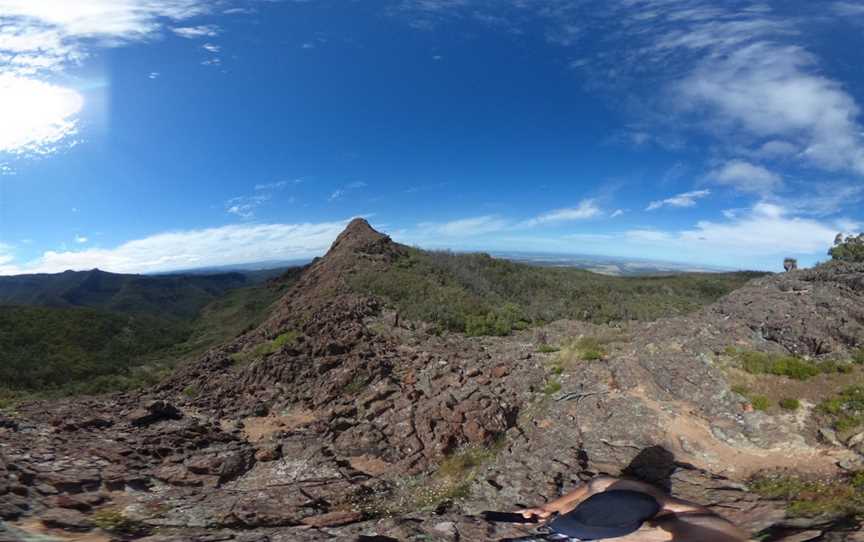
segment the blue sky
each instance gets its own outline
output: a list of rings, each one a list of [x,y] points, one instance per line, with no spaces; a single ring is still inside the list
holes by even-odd
[[[860,232],[864,218],[864,131],[860,109],[864,99],[864,2],[756,2],[689,0],[401,0],[373,2],[297,0],[0,0],[0,274],[98,268],[125,273],[320,256],[350,218],[361,215],[399,241],[431,248],[535,251],[636,257],[743,268],[778,269],[786,255],[810,264],[822,259],[837,232]]]

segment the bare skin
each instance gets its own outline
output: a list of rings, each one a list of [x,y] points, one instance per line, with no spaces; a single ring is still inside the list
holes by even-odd
[[[651,521],[647,522],[636,532],[609,540],[620,542],[689,542],[697,540],[701,542],[746,542],[750,539],[748,535],[729,522],[700,505],[669,496],[653,486],[644,483],[607,477],[598,477],[563,496],[540,507],[518,510],[526,519],[536,516],[543,520],[549,519],[555,514],[564,514],[574,509],[583,501],[593,495],[612,489],[637,491],[650,495],[660,504],[661,510]]]

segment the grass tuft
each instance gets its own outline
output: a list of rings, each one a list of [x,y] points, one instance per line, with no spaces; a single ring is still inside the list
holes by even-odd
[[[846,432],[861,426],[864,421],[864,386],[853,386],[846,389],[834,397],[824,400],[818,407],[818,411],[828,416],[833,422],[834,428],[841,433]]]
[[[784,398],[779,401],[779,405],[783,410],[794,411],[798,410],[800,407],[800,402],[798,399],[790,398]]]
[[[92,517],[94,524],[102,530],[115,535],[124,536],[140,537],[149,534],[151,529],[145,523],[130,518],[124,515],[119,509],[107,508],[95,512]]]
[[[739,363],[741,368],[745,371],[752,374],[767,374],[785,377],[798,380],[806,380],[824,372],[838,372],[838,366],[825,362],[820,366],[791,355],[773,354],[755,351],[737,350],[733,348],[727,348],[726,354],[735,358]]]
[[[775,474],[763,475],[751,480],[751,489],[756,493],[766,498],[787,501],[787,514],[792,517],[812,517],[819,516],[842,517],[854,517],[864,513],[864,473],[859,472],[852,476],[840,478],[814,478],[785,474]]]

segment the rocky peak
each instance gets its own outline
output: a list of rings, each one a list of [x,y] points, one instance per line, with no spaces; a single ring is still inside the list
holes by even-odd
[[[368,222],[362,218],[354,218],[337,238],[332,245],[325,258],[338,253],[352,252],[367,253],[380,253],[389,246],[393,245],[392,241],[389,237],[372,228]]]

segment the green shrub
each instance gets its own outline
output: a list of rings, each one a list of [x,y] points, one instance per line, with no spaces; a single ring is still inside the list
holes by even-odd
[[[151,529],[145,524],[139,521],[126,517],[120,510],[108,508],[96,511],[92,517],[94,525],[106,532],[122,536],[131,536],[138,537],[148,535]]]
[[[552,395],[560,391],[562,387],[561,383],[556,379],[550,379],[546,384],[543,389],[543,393],[547,395]]]
[[[819,371],[826,374],[840,373],[838,374],[847,374],[853,372],[852,364],[840,362],[832,360],[822,362],[818,366]]]
[[[746,397],[749,393],[749,388],[743,385],[735,385],[731,387],[731,391],[738,394]]]
[[[864,386],[853,386],[844,390],[836,396],[825,400],[818,406],[818,410],[832,419],[835,429],[841,432],[849,431],[861,425],[864,421]]]
[[[778,404],[782,409],[787,410],[794,411],[800,409],[800,404],[799,400],[792,398],[785,398],[780,400]]]
[[[806,380],[819,374],[821,369],[815,365],[795,356],[772,354],[755,351],[736,351],[735,356],[739,361],[743,370],[752,374],[768,374],[787,377],[798,380]]]
[[[859,365],[864,364],[864,348],[859,348],[853,352],[852,357],[852,362]]]
[[[359,374],[354,376],[354,377],[348,384],[343,387],[343,393],[350,395],[355,395],[363,391],[368,386],[369,382],[365,376]]]
[[[200,389],[195,385],[190,385],[183,389],[182,394],[188,398],[193,399],[197,397],[200,393]]]
[[[564,370],[564,368],[560,365],[555,364],[551,368],[551,372],[555,375],[559,375],[563,374]]]
[[[763,411],[767,410],[770,406],[770,401],[768,397],[760,395],[755,395],[750,398],[752,406],[756,410]]]
[[[558,348],[547,344],[542,344],[537,347],[537,352],[540,353],[552,353],[557,352],[560,350]]]
[[[833,478],[811,478],[781,474],[763,475],[751,480],[750,487],[756,493],[766,498],[787,501],[787,513],[794,517],[813,517],[818,516],[841,517],[854,517],[864,513],[864,492],[862,488],[863,477],[858,473],[851,477]]]

